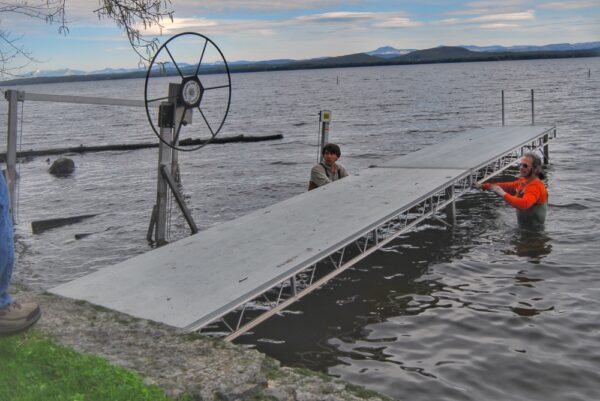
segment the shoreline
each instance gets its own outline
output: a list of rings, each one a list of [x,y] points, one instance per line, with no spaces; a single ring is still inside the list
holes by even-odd
[[[54,341],[79,353],[96,355],[105,359],[110,363],[139,373],[148,384],[155,384],[162,388],[166,394],[176,399],[188,394],[195,400],[253,400],[298,401],[302,400],[389,401],[394,399],[321,373],[298,368],[282,367],[279,362],[254,349],[226,342],[220,339],[194,334],[183,334],[176,329],[165,325],[137,318],[81,301],[72,300],[16,284],[11,289],[16,301],[38,301],[42,310],[42,317],[33,328]]]
[[[600,57],[600,48],[585,50],[547,51],[519,52],[487,52],[477,53],[467,56],[443,55],[410,59],[401,58],[397,59],[380,59],[370,56],[372,59],[364,60],[359,57],[364,54],[342,56],[291,62],[286,64],[255,63],[243,65],[231,65],[228,72],[232,74],[245,73],[289,71],[323,69],[396,66],[410,66],[428,64],[446,64],[480,62],[513,61],[524,61],[554,59],[595,58]],[[148,71],[144,70],[122,73],[77,75],[18,78],[0,81],[1,86],[6,87],[39,84],[45,84],[98,81],[129,79],[145,79]],[[171,71],[164,75],[151,75],[151,77],[176,76],[177,71]],[[208,73],[225,73],[219,69]],[[426,50],[412,53],[428,52]]]

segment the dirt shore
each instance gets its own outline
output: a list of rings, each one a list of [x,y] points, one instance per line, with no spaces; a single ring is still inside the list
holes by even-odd
[[[86,303],[60,297],[21,286],[12,289],[16,299],[22,301],[36,301],[42,306],[43,316],[35,327],[58,342],[79,352],[101,356],[116,365],[138,372],[149,383],[158,385],[174,398],[188,393],[196,400],[264,400],[283,401],[334,400],[355,401],[364,400],[381,401],[390,399],[360,387],[320,374],[301,369],[282,367],[278,362],[255,350],[204,336],[184,334],[168,326],[136,318]]]

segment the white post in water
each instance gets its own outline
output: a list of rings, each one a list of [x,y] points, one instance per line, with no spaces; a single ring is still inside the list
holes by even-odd
[[[502,90],[501,93],[501,101],[502,119],[502,126],[505,126],[505,109],[504,94],[504,90]]]
[[[157,195],[155,209],[153,213],[155,220],[155,240],[159,246],[166,243],[166,218],[168,189],[167,184],[161,173],[161,166],[171,166],[171,148],[161,140],[159,146],[159,151],[157,177]],[[163,102],[160,107],[160,111],[161,121],[159,122],[161,139],[169,143],[171,142],[175,110],[175,103]]]
[[[14,223],[15,215],[16,188],[18,178],[16,168],[17,135],[18,117],[18,110],[19,92],[15,90],[7,90],[5,93],[5,99],[9,102],[8,113],[7,149],[6,150],[6,178],[9,194],[10,209]]]
[[[534,91],[535,90],[531,89],[531,124],[532,126],[535,125],[534,112]]]
[[[150,238],[153,227],[155,232],[155,240],[158,245],[164,245],[166,241],[167,211],[168,184],[162,173],[162,166],[165,166],[172,175],[172,172],[174,155],[176,151],[166,144],[172,143],[176,123],[177,107],[175,102],[162,102],[159,111],[159,123],[161,139],[159,146],[159,151],[157,177],[157,197],[151,220],[150,228],[148,234]],[[179,88],[179,84],[169,84],[169,99],[177,99]]]
[[[323,162],[323,157],[322,150],[325,144],[329,143],[329,127],[331,119],[331,111],[327,110],[321,110],[319,114],[320,130],[319,138],[318,161],[319,163]]]

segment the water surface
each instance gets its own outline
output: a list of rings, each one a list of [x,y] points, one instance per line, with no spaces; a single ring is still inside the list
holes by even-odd
[[[505,90],[507,125],[530,124],[530,89],[535,89],[535,124],[557,126],[559,136],[551,145],[551,163],[546,169],[550,200],[549,218],[543,231],[533,232],[517,228],[514,211],[490,194],[470,192],[457,205],[457,226],[451,231],[432,220],[392,243],[241,339],[287,364],[317,369],[403,400],[600,400],[600,288],[598,223],[600,219],[597,184],[600,180],[600,59],[521,61],[339,69],[234,74],[232,107],[222,135],[284,134],[283,141],[209,146],[197,152],[181,155],[184,190],[196,222],[202,230],[306,191],[310,166],[315,162],[319,109],[332,109],[331,138],[342,146],[342,163],[352,172],[440,141],[466,129],[501,124],[500,90]],[[157,156],[155,148],[146,150],[73,155],[78,170],[72,178],[55,178],[46,173],[50,160],[42,156],[21,163],[17,234],[18,262],[17,279],[42,288],[48,288],[151,249],[145,237],[154,198]],[[22,149],[148,141],[153,139],[143,109],[26,102],[23,108]],[[25,86],[25,91],[141,99],[143,80]],[[32,236],[29,223],[33,220],[99,212],[95,219]],[[184,221],[175,213],[172,219],[172,239],[186,235]],[[4,101],[0,125],[6,126],[6,105]],[[322,222],[321,230],[336,222]],[[77,241],[75,234],[90,234]]]

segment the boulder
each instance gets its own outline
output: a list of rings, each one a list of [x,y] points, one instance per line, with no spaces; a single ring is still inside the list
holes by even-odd
[[[48,170],[50,174],[61,177],[68,176],[73,173],[75,169],[75,165],[73,160],[68,158],[57,158],[52,164]]]

